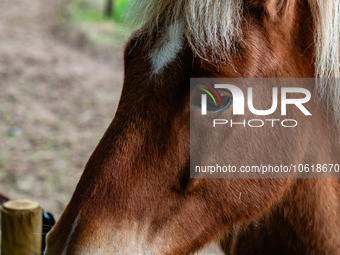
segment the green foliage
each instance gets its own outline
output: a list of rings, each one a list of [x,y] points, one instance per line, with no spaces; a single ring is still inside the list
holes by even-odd
[[[104,17],[104,10],[105,0],[71,0],[68,5],[68,9],[72,17],[78,22],[98,22],[108,20],[112,20],[116,22],[120,23],[124,21],[124,16],[131,0],[113,0],[113,13],[112,17]]]
[[[113,17],[117,22],[121,22],[124,21],[124,15],[125,15],[130,2],[132,1],[130,0],[115,0],[114,3],[114,13]]]
[[[97,3],[95,1],[87,0],[71,0],[68,6],[68,9],[72,17],[76,22],[99,21],[103,19],[103,15],[101,10],[100,9],[95,3]]]

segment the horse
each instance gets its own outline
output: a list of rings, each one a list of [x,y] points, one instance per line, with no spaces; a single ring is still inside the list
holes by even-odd
[[[60,218],[47,237],[47,248],[44,255],[109,254],[168,255],[203,254],[340,254],[340,183],[338,178],[190,178],[190,116],[192,109],[190,98],[193,93],[189,85],[191,77],[216,78],[316,78],[317,82],[306,87],[315,98],[305,105],[313,114],[313,118],[303,117],[297,108],[290,111],[290,118],[299,120],[299,125],[294,129],[277,128],[270,133],[276,140],[266,140],[268,129],[232,129],[218,144],[228,161],[241,162],[248,158],[260,162],[270,156],[285,162],[292,161],[310,165],[322,162],[339,162],[340,149],[338,136],[340,111],[340,86],[336,79],[340,77],[340,0],[137,0],[132,4],[131,13],[136,22],[143,22],[141,28],[134,32],[126,45],[124,55],[124,82],[121,97],[114,119],[88,161],[79,182],[69,203]],[[272,88],[268,86],[257,86],[252,97],[265,105],[270,105]],[[218,112],[219,116],[230,115],[233,105]],[[207,156],[213,145],[205,139]],[[246,112],[243,118],[250,118],[251,113]]]

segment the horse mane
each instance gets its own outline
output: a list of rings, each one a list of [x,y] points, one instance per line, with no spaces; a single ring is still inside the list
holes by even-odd
[[[128,17],[134,20],[135,24],[144,23],[144,32],[152,34],[155,31],[159,31],[159,24],[164,24],[169,25],[178,22],[184,23],[184,35],[193,50],[198,56],[207,60],[226,60],[223,58],[228,58],[228,52],[234,48],[235,41],[239,38],[241,38],[242,32],[240,28],[240,22],[242,18],[243,0],[228,0],[224,1],[212,0],[133,0]],[[207,47],[212,51],[207,54]]]
[[[334,112],[336,122],[340,125],[340,83],[339,79],[333,79],[327,80],[327,78],[340,78],[340,0],[309,0],[309,3],[314,21],[315,33],[315,77],[320,78],[317,83],[317,90],[319,99],[325,101],[327,105],[327,109],[331,108]]]
[[[152,34],[160,29],[158,24],[172,24],[175,22],[184,22],[184,35],[193,51],[200,57],[209,60],[226,60],[230,51],[234,49],[236,40],[242,39],[242,32],[240,26],[242,20],[244,0],[133,0],[128,16],[134,20],[137,24],[144,23],[144,32]],[[340,78],[340,0],[308,0],[313,18],[315,30],[315,78],[319,78],[317,84],[317,92],[319,100],[326,103],[328,109],[334,110],[336,120],[340,120],[340,81],[337,79],[326,80],[321,78]],[[210,53],[206,49],[211,49]]]

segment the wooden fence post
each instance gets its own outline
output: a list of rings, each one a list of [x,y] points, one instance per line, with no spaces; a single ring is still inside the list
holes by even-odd
[[[104,12],[104,17],[112,17],[114,9],[114,2],[113,4],[114,0],[107,0],[105,1]]]
[[[36,202],[29,200],[15,200],[4,203],[1,212],[1,255],[36,255],[41,254],[42,238],[41,234],[42,232],[42,210],[38,202]]]

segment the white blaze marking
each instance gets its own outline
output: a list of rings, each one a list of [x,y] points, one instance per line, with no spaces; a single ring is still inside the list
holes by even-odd
[[[67,249],[70,242],[72,236],[75,231],[76,228],[79,222],[81,213],[81,211],[76,218],[72,226],[72,228],[70,234],[69,233],[68,239],[66,243],[65,247],[62,253],[62,255],[66,255],[67,253]]]
[[[205,246],[204,247],[203,249],[193,254],[196,255],[222,255],[226,254],[224,252],[218,243],[213,242]]]
[[[181,50],[183,46],[184,36],[184,22],[175,22],[169,26],[166,30],[165,34],[160,38],[160,41],[152,51],[149,56],[151,60],[153,69],[151,74],[157,74],[164,69],[167,65],[175,60],[177,55]]]

